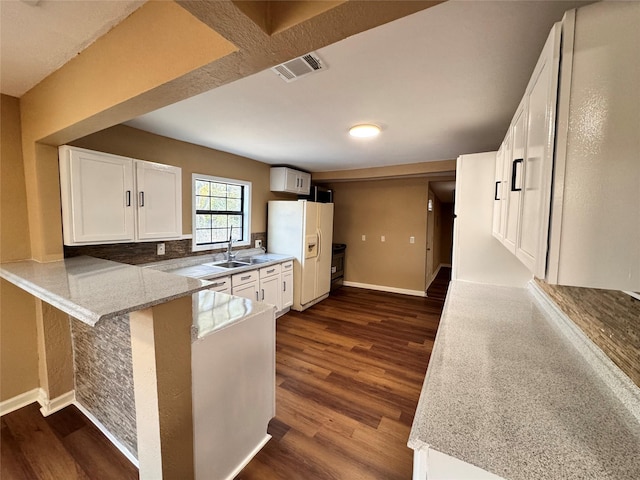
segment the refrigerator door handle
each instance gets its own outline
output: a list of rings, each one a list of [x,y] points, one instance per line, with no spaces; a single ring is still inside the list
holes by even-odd
[[[322,232],[319,228],[317,231],[318,239],[318,250],[317,257],[320,258],[322,254]]]

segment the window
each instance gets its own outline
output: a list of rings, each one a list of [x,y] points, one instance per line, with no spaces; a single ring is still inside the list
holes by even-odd
[[[192,226],[193,234],[192,251],[206,250],[228,246],[231,232],[235,245],[241,246],[250,244],[250,210],[251,182],[215,177],[199,174],[192,174],[193,205],[193,215]]]

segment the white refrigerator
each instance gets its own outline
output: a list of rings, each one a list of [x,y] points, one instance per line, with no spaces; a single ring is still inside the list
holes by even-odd
[[[333,211],[334,207],[332,203],[318,203],[305,200],[297,201],[268,201],[268,223],[267,246],[269,252],[294,256],[294,297],[293,310],[302,311],[326,298],[330,292],[333,221]]]

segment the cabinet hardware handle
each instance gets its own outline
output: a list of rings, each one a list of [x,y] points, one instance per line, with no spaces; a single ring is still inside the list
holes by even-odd
[[[129,207],[131,206],[131,190],[127,190],[126,193],[126,206]]]
[[[522,191],[522,188],[516,188],[515,182],[516,182],[517,173],[518,167],[516,167],[520,164],[523,164],[524,159],[520,158],[518,159],[513,160],[512,166],[511,185],[511,191],[513,192]]]
[[[256,293],[256,301],[259,301],[259,293],[258,291],[254,292]]]
[[[286,281],[285,282],[284,280],[283,285],[284,286],[283,291],[287,292],[286,291]]]
[[[262,289],[262,300],[264,301],[265,296],[264,293],[264,289]]]
[[[495,185],[494,200],[500,200],[500,198],[498,196],[498,189],[501,182],[496,180]]]
[[[272,270],[267,270],[266,274],[267,272],[267,274],[272,273],[276,270],[274,269],[270,269]]]
[[[241,277],[241,280],[247,280],[251,278],[251,277],[252,276],[249,275]]]
[[[142,190],[139,194],[139,206],[142,207],[144,206],[144,193]]]

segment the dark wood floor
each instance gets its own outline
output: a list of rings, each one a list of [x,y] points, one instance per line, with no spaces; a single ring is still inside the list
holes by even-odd
[[[290,312],[277,321],[277,414],[268,427],[273,438],[238,476],[235,480],[360,479],[411,479],[412,453],[406,444],[436,332],[451,270],[444,269],[433,283],[426,299],[345,287],[334,292],[328,299],[304,312]],[[98,479],[138,479],[138,470],[73,406],[45,418],[39,413],[37,403],[1,417],[0,476],[1,480]]]
[[[138,471],[82,413],[73,406],[68,407],[47,417],[43,417],[39,411],[39,405],[35,403],[3,416],[1,420],[0,475],[1,480],[125,480],[138,478]]]
[[[336,479],[410,479],[412,474],[412,452],[406,445],[437,328],[450,273],[447,269],[432,283],[435,298],[419,298],[344,287],[333,294],[325,301],[302,313],[292,312],[280,318],[277,325],[277,413],[269,428],[273,438],[235,480]]]

